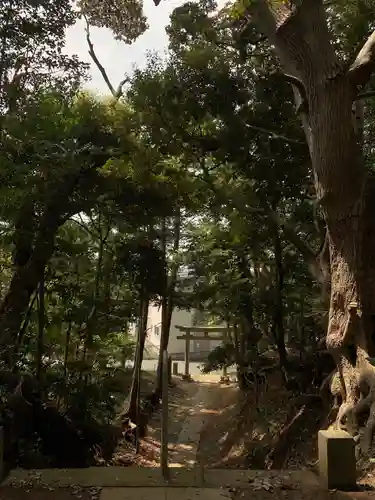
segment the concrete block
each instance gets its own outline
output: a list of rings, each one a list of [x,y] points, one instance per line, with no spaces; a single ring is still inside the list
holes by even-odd
[[[146,487],[141,487],[139,488],[107,488],[103,489],[101,493],[100,500],[166,500],[167,494],[167,488],[163,487],[158,488]]]
[[[149,488],[109,488],[103,489],[99,500],[227,500],[231,497],[229,491],[225,489],[183,488]]]
[[[319,470],[322,484],[329,489],[338,489],[350,491],[356,488],[356,468],[355,445],[354,439],[347,432],[339,430],[321,430],[318,434]]]

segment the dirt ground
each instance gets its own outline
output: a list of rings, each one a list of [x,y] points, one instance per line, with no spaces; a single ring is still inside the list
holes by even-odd
[[[234,500],[313,500],[366,500],[375,498],[375,492],[352,492],[348,493],[333,491],[329,491],[296,487],[294,490],[274,489],[271,491],[256,491],[252,490],[240,491],[234,496]]]
[[[148,427],[147,435],[142,441],[139,455],[135,455],[133,447],[124,442],[119,446],[113,459],[113,465],[138,465],[144,467],[159,467],[160,461],[161,433],[161,408],[155,412],[150,421]],[[185,419],[194,412],[194,408],[192,400],[197,391],[199,386],[196,382],[185,382],[175,376],[172,385],[169,390],[169,438],[170,448],[171,452],[177,440]]]
[[[53,489],[31,488],[25,487],[21,488],[2,487],[0,490],[0,500],[99,500],[100,494],[100,490],[96,488],[82,488],[76,487],[68,489],[63,488]]]
[[[208,417],[201,433],[197,454],[197,465],[205,468],[248,468],[250,463],[253,469],[258,469],[264,462],[264,450],[268,449],[285,419],[290,401],[290,393],[283,391],[275,379],[260,396],[258,407],[254,405],[254,398],[250,395],[245,399],[234,384],[214,386],[214,398],[211,385],[209,405],[203,400],[200,408]],[[277,499],[300,500],[362,500],[375,497],[375,490],[352,493],[329,491],[303,484],[282,484],[276,481],[256,481],[244,490],[233,488],[229,491],[231,500],[273,500]],[[175,378],[169,394],[170,418],[169,440],[171,449],[177,441],[185,419],[197,412],[195,397],[200,386],[199,381],[188,383]],[[100,490],[75,487],[55,490],[32,488],[27,484],[19,488],[0,488],[0,500],[99,500]],[[133,462],[142,467],[159,467],[161,432],[161,411],[153,415],[147,437],[143,440],[139,457],[134,455],[134,451],[125,447],[118,449],[118,459],[123,458],[125,466]],[[316,451],[313,445],[317,436],[311,436],[307,440],[302,432],[301,442],[296,445],[286,459],[285,468],[311,469],[316,459]],[[370,464],[361,483],[370,487],[375,485],[375,464]]]
[[[199,461],[209,468],[242,468],[263,469],[265,454],[271,445],[278,431],[285,420],[291,396],[289,392],[281,389],[279,379],[269,381],[269,385],[260,392],[258,406],[254,404],[255,396],[251,392],[245,397],[235,385],[223,386],[214,404],[216,409],[210,421],[201,434],[201,440],[198,452]],[[296,468],[307,468],[306,462]],[[308,464],[311,460],[310,455],[306,460]],[[289,464],[284,468],[291,468]]]
[[[229,496],[230,500],[369,500],[375,498],[375,491],[357,492],[349,492],[351,493],[332,491],[328,491],[320,489],[303,487],[303,485],[291,485],[287,487],[270,487],[269,490],[262,488],[255,487],[252,489],[240,490],[232,490]],[[100,490],[96,489],[81,488],[71,489],[58,489],[50,490],[34,488],[31,490],[20,488],[0,488],[0,500],[100,500]],[[175,489],[177,498],[178,490]]]

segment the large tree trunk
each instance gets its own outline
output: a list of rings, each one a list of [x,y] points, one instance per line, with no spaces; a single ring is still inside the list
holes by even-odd
[[[375,192],[373,179],[365,167],[360,141],[356,135],[352,120],[352,106],[361,87],[366,84],[375,66],[375,32],[368,40],[351,66],[344,65],[335,52],[328,27],[323,0],[301,0],[297,7],[291,2],[269,2],[265,0],[255,0],[250,8],[258,24],[274,46],[284,69],[288,74],[287,79],[292,82],[310,151],[315,178],[317,196],[322,208],[327,226],[330,255],[331,293],[327,346],[337,363],[341,377],[343,401],[338,417],[339,426],[345,414],[349,418],[356,409],[362,381],[370,387],[370,396],[365,403],[372,407],[366,434],[368,442],[375,421],[374,394],[375,379],[374,370],[365,358],[374,351],[375,286],[375,242],[372,206]]]
[[[31,296],[35,291],[44,274],[46,265],[53,253],[55,236],[62,221],[59,213],[46,211],[45,215],[41,218],[35,239],[27,237],[21,234],[21,241],[16,239],[15,270],[7,292],[0,306],[0,357],[6,360],[10,367],[13,363],[14,346],[17,342],[17,338],[21,328],[22,321],[27,311]],[[24,231],[24,227],[32,224],[32,220],[28,219],[23,221],[20,233]]]

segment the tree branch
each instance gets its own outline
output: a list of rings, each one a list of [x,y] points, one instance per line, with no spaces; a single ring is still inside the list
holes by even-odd
[[[373,91],[369,91],[360,93],[357,95],[355,100],[360,100],[368,98],[373,97],[375,96],[375,90],[371,90]]]
[[[293,85],[298,89],[300,93],[302,98],[305,99],[307,98],[306,91],[305,87],[302,81],[298,78],[292,75],[287,74],[283,74],[282,76],[285,80]]]
[[[93,44],[91,40],[90,27],[88,20],[86,16],[84,16],[86,23],[86,29],[85,27],[86,34],[86,38],[89,48],[89,54],[95,64],[100,72],[111,93],[116,100],[119,100],[123,94],[123,87],[128,80],[129,82],[129,77],[125,77],[119,84],[116,91],[112,84],[105,69],[99,60],[95,52]]]
[[[298,94],[295,93],[295,97],[296,107],[297,113],[303,113],[308,114],[308,102],[306,88],[302,81],[297,77],[290,74],[281,74],[280,76],[294,87],[298,92]],[[299,99],[297,98],[299,93]]]
[[[262,214],[264,215],[269,223],[278,227],[282,230],[285,238],[287,240],[297,249],[306,260],[310,271],[314,279],[316,279],[318,283],[322,284],[325,280],[324,274],[319,257],[321,252],[317,254],[311,246],[297,233],[292,225],[287,220],[281,220],[277,212],[264,205],[257,207],[244,207],[237,204],[235,200],[232,200],[233,206],[235,208],[240,212],[246,211]],[[209,186],[220,200],[220,193],[213,182],[210,169],[207,166],[203,158],[200,163],[203,173],[203,179]]]
[[[294,139],[286,136],[261,127],[249,124],[245,124],[246,127],[267,135],[274,139],[282,140],[288,143],[296,144],[301,145],[305,145],[306,143],[297,139]]]
[[[300,78],[306,85],[312,81],[319,82],[336,76],[342,70],[339,63],[333,46],[331,42],[331,35],[327,25],[325,8],[322,0],[300,0],[297,5],[292,5],[298,2],[270,2],[266,0],[254,0],[251,4],[250,10],[254,16],[254,20],[264,34],[266,34],[273,45],[285,70],[289,73]]]
[[[375,30],[369,37],[358,54],[352,65],[350,67],[348,71],[348,75],[350,80],[357,88],[365,85],[369,80],[373,71],[375,70]]]

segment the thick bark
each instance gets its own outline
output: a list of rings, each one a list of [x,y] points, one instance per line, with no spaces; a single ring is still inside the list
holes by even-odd
[[[371,218],[374,188],[374,181],[366,170],[359,139],[353,126],[352,107],[361,86],[366,84],[375,66],[375,34],[371,35],[349,70],[340,62],[333,45],[322,0],[301,0],[297,6],[284,2],[269,2],[265,0],[255,0],[251,8],[260,27],[274,46],[285,71],[290,74],[298,104],[304,103],[299,108],[310,152],[314,173],[318,201],[321,205],[326,224],[330,255],[331,291],[327,345],[338,365],[342,386],[343,403],[338,416],[338,425],[346,414],[348,418],[355,410],[360,392],[360,380],[365,378],[370,387],[375,387],[375,374],[365,357],[374,353],[375,290],[373,286],[375,275],[375,248],[374,225]],[[368,440],[372,423],[371,418],[366,432]]]

